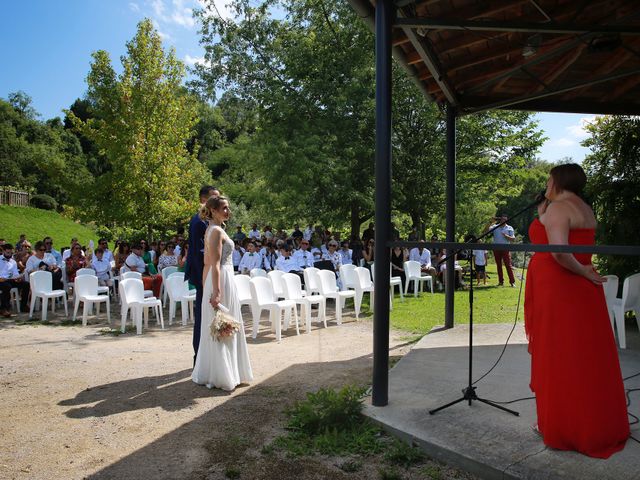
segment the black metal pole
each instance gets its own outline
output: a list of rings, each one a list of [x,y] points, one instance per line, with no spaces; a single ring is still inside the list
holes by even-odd
[[[373,369],[372,403],[375,407],[388,405],[389,323],[389,297],[385,292],[389,288],[390,274],[390,253],[387,243],[391,238],[391,133],[392,53],[392,23],[394,15],[394,0],[383,0],[376,3],[376,106],[375,199],[375,273],[374,284],[379,292],[374,298]]]
[[[446,116],[446,154],[447,158],[446,179],[446,242],[455,242],[455,235],[456,231],[455,220],[456,198],[456,111],[453,105],[447,103]],[[453,328],[454,324],[454,307],[455,273],[454,266],[455,260],[455,256],[450,256],[447,260],[446,265],[445,278],[445,328]]]

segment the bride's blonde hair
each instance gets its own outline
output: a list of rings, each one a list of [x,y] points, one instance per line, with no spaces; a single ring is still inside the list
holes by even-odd
[[[214,211],[220,208],[223,201],[228,201],[227,197],[221,196],[211,196],[206,202],[200,209],[199,214],[200,218],[205,221],[210,221],[215,219]]]

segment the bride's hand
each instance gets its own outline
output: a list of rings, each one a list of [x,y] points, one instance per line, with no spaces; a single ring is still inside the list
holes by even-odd
[[[211,306],[215,309],[217,309],[220,302],[220,295],[218,294],[212,294],[209,301],[210,301]]]
[[[597,285],[601,285],[607,281],[607,279],[603,277],[594,269],[592,265],[584,265],[583,276],[592,282]]]

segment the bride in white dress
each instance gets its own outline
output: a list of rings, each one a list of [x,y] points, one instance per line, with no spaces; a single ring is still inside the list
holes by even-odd
[[[201,338],[192,377],[193,382],[212,388],[218,388],[228,391],[233,391],[238,384],[253,381],[253,376],[249,358],[240,306],[235,285],[232,258],[234,244],[221,226],[230,216],[229,204],[225,197],[210,197],[200,211],[201,218],[209,223],[204,239],[204,258]],[[221,340],[215,340],[211,335],[210,329],[215,313],[215,309],[221,304],[230,310],[229,314],[242,326],[232,336]]]

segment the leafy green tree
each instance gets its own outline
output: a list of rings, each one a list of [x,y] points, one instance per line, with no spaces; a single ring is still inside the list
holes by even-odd
[[[629,245],[637,245],[640,228],[640,218],[637,213],[640,209],[640,118],[627,116],[607,116],[599,117],[586,127],[591,136],[581,144],[590,148],[592,153],[585,158],[583,164],[589,179],[587,191],[588,197],[592,201],[599,224],[597,231],[598,242],[606,244]],[[618,275],[621,279],[640,270],[640,257],[602,256],[598,260],[603,273]]]
[[[127,45],[127,54],[121,58],[123,72],[117,76],[107,52],[101,50],[94,53],[88,79],[88,96],[94,115],[84,121],[71,110],[66,112],[76,130],[96,144],[108,165],[89,187],[91,208],[85,210],[84,215],[106,224],[116,222],[135,229],[145,228],[150,238],[155,226],[175,224],[184,219],[194,210],[199,188],[203,182],[210,181],[210,175],[197,159],[197,145],[187,150],[187,142],[194,136],[197,119],[197,101],[185,91],[182,85],[186,67],[176,58],[174,50],[164,53],[159,34],[155,31],[150,20],[146,19],[139,23],[135,37]]]

